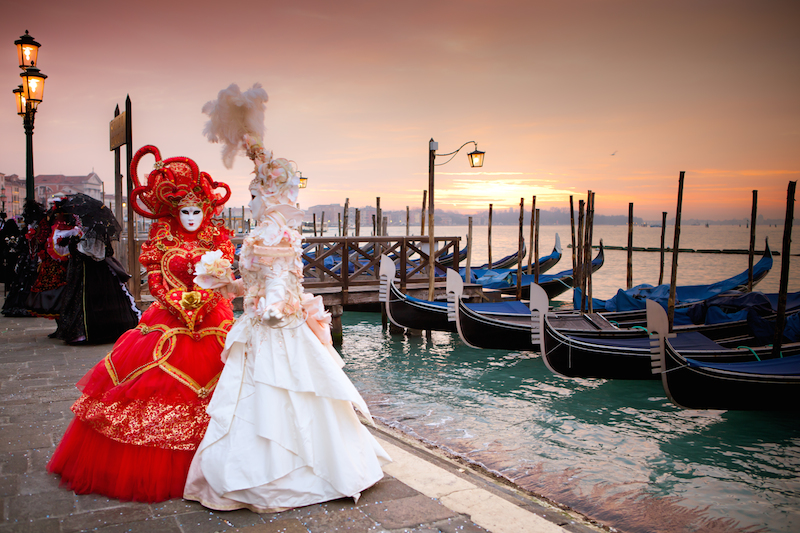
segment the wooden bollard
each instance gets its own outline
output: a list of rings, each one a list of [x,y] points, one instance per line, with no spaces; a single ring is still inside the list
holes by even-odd
[[[333,345],[336,346],[341,347],[343,342],[343,331],[341,318],[343,313],[343,306],[339,304],[331,305],[329,309],[332,318],[331,325],[331,333]]]
[[[627,265],[627,273],[626,280],[627,289],[631,289],[633,287],[632,260],[633,236],[633,202],[629,203],[628,224]]]

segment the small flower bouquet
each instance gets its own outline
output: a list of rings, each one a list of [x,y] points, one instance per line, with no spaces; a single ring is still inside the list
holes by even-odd
[[[222,257],[223,252],[220,250],[205,252],[195,267],[195,273],[194,282],[203,289],[216,289],[231,283],[233,279],[230,261]]]

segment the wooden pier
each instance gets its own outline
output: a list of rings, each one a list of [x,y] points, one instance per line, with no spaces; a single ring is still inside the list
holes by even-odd
[[[342,330],[341,317],[345,307],[352,306],[378,305],[381,301],[380,286],[380,258],[385,254],[395,259],[401,290],[413,297],[428,299],[429,238],[425,236],[406,236],[384,237],[367,236],[363,237],[305,237],[302,257],[304,264],[304,285],[306,292],[322,296],[324,304],[333,317],[332,327],[334,339],[341,339]],[[448,268],[459,269],[458,254],[461,237],[435,237],[436,248],[435,259],[435,299],[445,299],[446,273]],[[146,308],[153,299],[147,293],[147,286],[141,283],[140,269],[136,267],[132,273],[132,293],[140,308]],[[479,300],[483,297],[481,286],[473,284],[464,284],[464,294],[468,299]],[[441,264],[439,258],[451,253],[454,261],[448,265]],[[234,300],[234,307],[241,310],[241,297]],[[240,245],[244,237],[232,238],[234,245]],[[145,239],[136,239],[136,250],[140,248]]]
[[[374,237],[308,237],[303,240],[307,245],[302,256],[304,263],[304,286],[307,292],[322,296],[326,306],[376,303],[381,300],[378,293],[380,281],[379,269],[381,256],[385,254],[395,259],[401,290],[413,296],[427,299],[429,257],[427,249],[428,237],[415,236]],[[444,297],[447,268],[459,269],[458,254],[460,237],[435,237],[437,248],[435,255],[436,276],[435,283],[437,296]],[[454,255],[454,261],[446,266],[440,263],[439,258],[448,254]],[[476,294],[480,292],[479,286],[474,286],[469,291]]]

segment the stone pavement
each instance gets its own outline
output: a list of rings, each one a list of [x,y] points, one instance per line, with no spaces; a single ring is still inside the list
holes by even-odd
[[[562,532],[586,533],[598,530],[575,515],[523,496],[466,467],[460,466],[382,428],[373,431],[395,461],[386,467],[384,479],[363,493],[358,503],[344,499],[274,514],[258,514],[245,510],[213,513],[195,502],[175,500],[154,504],[124,502],[95,495],[78,495],[59,487],[59,477],[46,472],[45,466],[72,417],[70,407],[79,394],[74,384],[111,349],[111,345],[70,346],[46,336],[55,330],[55,322],[38,318],[0,318],[0,501],[2,516],[0,532],[63,533],[76,531],[166,533],[246,532],[251,533],[325,533],[334,531],[447,533],[454,532]]]

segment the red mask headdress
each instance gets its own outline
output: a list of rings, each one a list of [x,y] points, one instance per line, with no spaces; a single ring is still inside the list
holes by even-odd
[[[132,208],[139,214],[147,218],[156,219],[168,217],[177,217],[181,206],[196,205],[202,209],[204,222],[221,212],[223,204],[231,197],[231,190],[227,184],[215,181],[205,172],[200,172],[196,163],[189,158],[177,157],[162,160],[159,150],[155,146],[148,145],[139,149],[133,157],[130,170],[133,182],[136,186],[131,195]],[[140,183],[137,172],[138,163],[145,154],[154,154],[156,161],[154,170],[149,174],[145,186]],[[221,187],[225,192],[224,196],[213,191]]]

